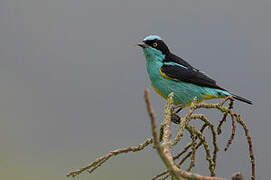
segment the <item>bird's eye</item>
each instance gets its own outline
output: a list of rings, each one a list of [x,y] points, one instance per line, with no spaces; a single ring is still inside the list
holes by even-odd
[[[153,44],[153,47],[157,47],[158,45],[155,41]]]

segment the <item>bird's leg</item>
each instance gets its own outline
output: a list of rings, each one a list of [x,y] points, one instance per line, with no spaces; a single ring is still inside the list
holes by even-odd
[[[180,122],[181,118],[175,113],[174,112],[171,116],[171,121],[176,124],[180,124]]]
[[[173,107],[173,112],[171,117],[171,121],[176,124],[180,124],[180,120],[181,118],[176,114],[178,113],[183,109],[182,106],[183,105],[178,105],[174,107]],[[178,110],[174,111],[176,108]]]
[[[180,112],[183,108],[181,107],[179,107],[179,109],[175,111],[176,114]]]
[[[179,104],[175,106],[174,105],[173,110],[179,109],[176,111],[175,112],[177,113],[183,109],[183,105],[181,104]]]

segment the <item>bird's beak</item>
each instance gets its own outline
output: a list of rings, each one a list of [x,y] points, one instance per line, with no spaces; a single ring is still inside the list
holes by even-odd
[[[139,47],[146,48],[150,46],[148,45],[143,42],[142,43],[138,43],[137,46],[141,46]]]

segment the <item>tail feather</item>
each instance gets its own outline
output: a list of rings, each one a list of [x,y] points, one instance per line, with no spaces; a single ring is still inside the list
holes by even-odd
[[[232,94],[233,98],[240,101],[244,102],[248,104],[252,104],[251,105],[253,104],[252,101],[249,100],[245,98]]]

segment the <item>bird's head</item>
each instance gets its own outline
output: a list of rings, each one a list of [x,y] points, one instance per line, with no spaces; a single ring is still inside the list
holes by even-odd
[[[145,38],[144,39],[142,43],[136,44],[141,47],[142,47],[144,54],[147,60],[152,59],[154,59],[162,61],[166,55],[167,56],[170,52],[169,49],[167,46],[159,36],[155,35],[150,35]]]

